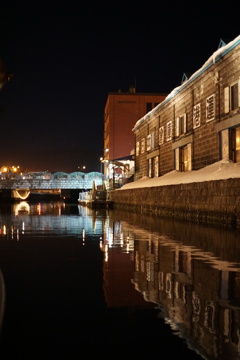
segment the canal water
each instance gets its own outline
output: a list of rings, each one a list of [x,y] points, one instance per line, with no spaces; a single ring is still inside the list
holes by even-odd
[[[58,202],[29,204],[25,201],[0,207],[0,359],[20,359],[43,360],[59,358],[70,360],[103,357],[107,359],[132,359],[143,355],[150,359],[233,360],[240,359],[240,235],[233,230],[209,227],[114,210],[91,210],[81,206]]]

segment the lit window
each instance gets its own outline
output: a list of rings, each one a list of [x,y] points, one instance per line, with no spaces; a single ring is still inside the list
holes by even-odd
[[[178,148],[175,149],[175,170],[184,172],[187,171],[191,171],[192,169],[192,162],[191,157],[192,159],[192,154],[191,143],[190,143],[185,146]]]
[[[187,120],[186,122],[187,117],[186,114],[183,114],[183,115],[176,118],[175,127],[175,136],[178,137],[186,133],[186,126]]]
[[[239,89],[240,89],[239,81],[232,85],[224,88],[224,113],[229,113],[229,112],[237,109],[240,105],[240,93]]]
[[[152,133],[148,135],[147,138],[147,151],[149,151],[154,148],[154,133]]]

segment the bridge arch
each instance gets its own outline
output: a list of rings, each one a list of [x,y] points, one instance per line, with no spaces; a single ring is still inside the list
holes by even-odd
[[[14,190],[13,191],[13,197],[19,199],[26,200],[28,197],[30,193],[30,190],[28,189],[16,189]]]

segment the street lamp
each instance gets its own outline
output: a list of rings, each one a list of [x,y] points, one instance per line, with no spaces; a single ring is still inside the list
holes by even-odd
[[[103,157],[100,157],[100,171],[102,174],[102,165]]]
[[[86,170],[86,166],[84,165],[80,166],[78,166],[78,169],[81,171],[85,171]]]

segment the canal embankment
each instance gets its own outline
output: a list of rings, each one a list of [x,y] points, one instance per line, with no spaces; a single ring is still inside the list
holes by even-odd
[[[204,224],[208,224],[236,228],[240,228],[240,174],[238,178],[236,172],[233,174],[234,178],[225,178],[221,179],[221,168],[223,170],[222,175],[226,176],[226,168],[229,172],[229,165],[227,168],[222,165],[212,172],[212,178],[220,177],[219,179],[203,181],[207,178],[205,169],[205,177],[202,175],[201,181],[197,181],[192,178],[192,182],[188,182],[182,178],[182,183],[169,183],[162,181],[162,185],[158,185],[150,186],[145,186],[144,182],[137,182],[134,184],[114,190],[109,193],[109,197],[113,204],[113,208],[136,212],[143,214],[180,219]],[[237,173],[239,172],[238,166]]]

